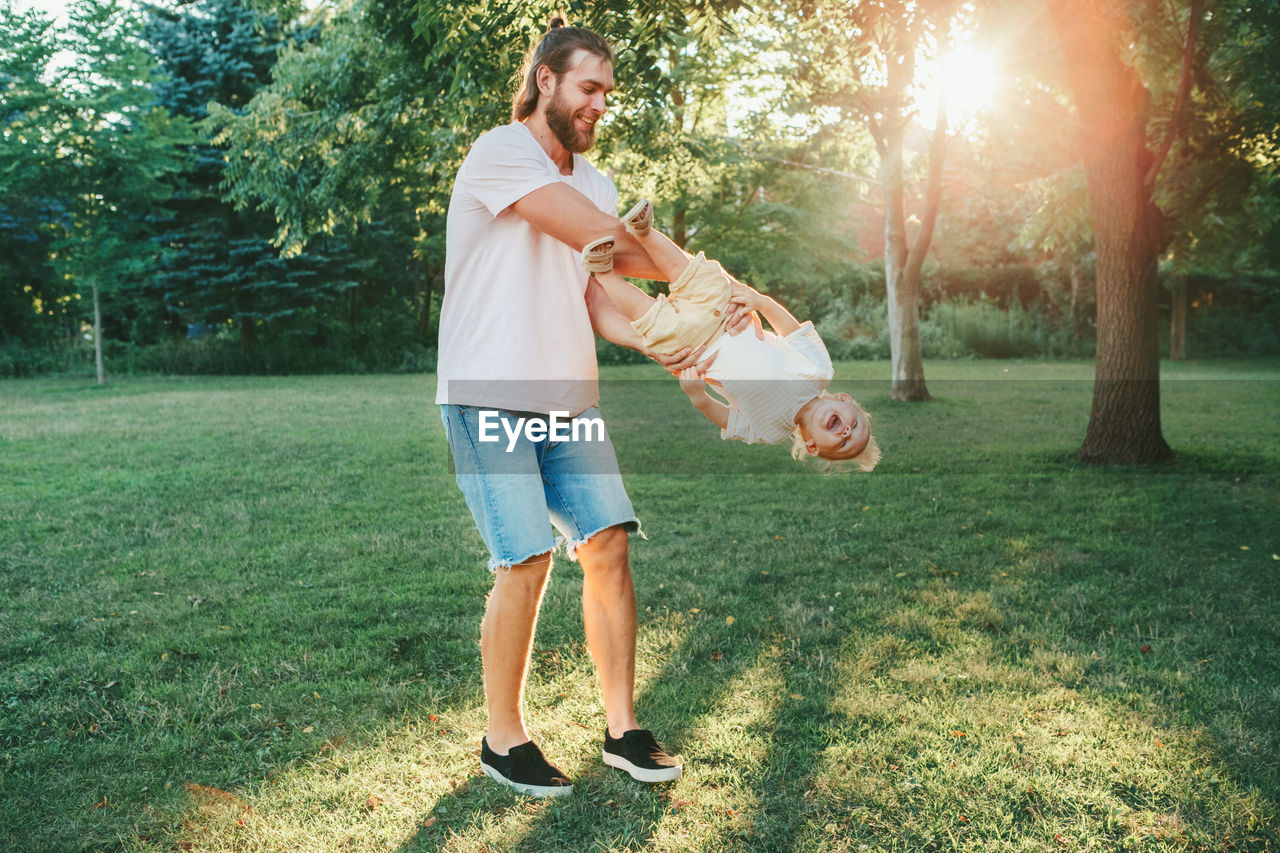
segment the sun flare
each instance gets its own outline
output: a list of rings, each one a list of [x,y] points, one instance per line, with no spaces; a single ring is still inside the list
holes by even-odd
[[[929,63],[925,75],[925,84],[917,101],[921,121],[929,127],[936,126],[938,106],[944,101],[948,124],[958,128],[968,123],[992,104],[1000,87],[1000,75],[995,56],[989,51],[983,50],[971,44],[964,44]]]

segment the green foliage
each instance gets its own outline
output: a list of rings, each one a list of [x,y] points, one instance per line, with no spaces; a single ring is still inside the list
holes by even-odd
[[[1017,305],[1023,307],[1034,305],[1044,298],[1037,269],[1027,266],[1008,266],[979,268],[935,268],[925,273],[924,290],[927,304],[939,302],[962,302],[979,298],[985,298],[1001,308]]]
[[[91,356],[86,347],[73,341],[34,347],[28,343],[13,345],[0,345],[0,379],[26,378],[44,375],[63,375],[83,372]]]
[[[136,308],[153,256],[141,249],[170,190],[165,177],[180,168],[178,147],[192,139],[186,122],[157,107],[149,87],[156,77],[155,64],[139,43],[137,14],[111,0],[88,0],[69,9],[69,25],[60,33],[35,13],[19,16],[7,2],[0,10],[1,60],[13,85],[5,87],[3,146],[0,150],[0,195],[7,199],[0,213],[0,241],[19,250],[5,259],[8,292],[4,339],[42,346],[79,333],[91,291],[105,294],[108,314],[116,327],[149,327],[155,312],[141,311],[127,317],[129,305]]]
[[[79,314],[75,310],[74,285],[56,273],[52,259],[53,245],[59,234],[58,225],[66,208],[66,199],[59,194],[58,129],[62,121],[61,96],[51,70],[60,45],[50,18],[33,9],[22,12],[11,2],[0,3],[0,187],[0,327],[0,344],[42,349],[79,328]],[[10,360],[10,364],[23,364],[26,359]]]
[[[852,304],[843,302],[821,315],[815,322],[815,326],[833,359],[842,360],[860,360],[887,359],[890,354],[890,343],[887,326],[883,319],[886,306],[883,298],[864,298]]]
[[[270,241],[275,231],[273,220],[250,212],[238,213],[219,198],[224,151],[199,141],[187,148],[183,171],[168,207],[171,217],[164,232],[153,237],[162,262],[152,285],[176,331],[185,332],[187,323],[218,324],[230,321],[245,327],[247,343],[251,343],[263,314],[276,314],[301,300],[297,282],[290,281]],[[206,117],[208,104],[215,100],[242,109],[254,90],[266,82],[281,35],[277,19],[258,15],[235,0],[210,0],[184,7],[180,12],[152,7],[144,35],[166,76],[153,87],[161,106],[196,123]]]
[[[520,63],[558,3],[443,3],[394,0],[320,4],[202,0],[176,7],[149,7],[146,25],[103,4],[81,4],[75,32],[57,33],[46,18],[0,3],[3,132],[0,142],[0,338],[16,374],[79,359],[91,271],[104,294],[106,333],[127,370],[394,370],[428,363],[442,287],[445,214],[454,174],[473,138],[507,118]],[[603,32],[617,48],[616,91],[592,157],[616,178],[623,200],[654,198],[661,229],[821,325],[834,351],[859,358],[885,352],[884,269],[865,263],[882,251],[876,138],[889,116],[918,119],[915,88],[889,98],[885,73],[908,41],[922,45],[914,64],[963,36],[1000,54],[1003,98],[949,144],[946,188],[925,274],[923,348],[934,357],[988,352],[1087,353],[1094,305],[1089,211],[1057,49],[1042,10],[1018,3],[963,9],[952,3],[680,3],[568,3],[567,18]],[[1205,18],[1189,123],[1160,177],[1161,204],[1171,212],[1166,272],[1250,282],[1280,265],[1280,211],[1274,137],[1278,85],[1272,5],[1216,0]],[[1153,134],[1168,124],[1186,4],[1133,4],[1134,52],[1151,89]],[[1265,288],[1246,310],[1220,303],[1189,318],[1193,353],[1271,351],[1265,318],[1273,292]],[[190,323],[237,330],[240,338],[200,347],[181,339]],[[925,176],[917,129],[907,128],[907,197]],[[51,59],[63,47],[75,47],[75,65],[58,72]],[[636,357],[602,344],[601,361],[631,363]],[[1075,279],[1077,328],[1067,331]],[[203,124],[199,138],[182,129],[187,121]],[[214,354],[238,344],[243,356]]]
[[[1193,358],[1263,357],[1280,355],[1280,276],[1272,275],[1237,276],[1200,272],[1187,275],[1189,305],[1187,320],[1188,351]],[[1167,338],[1167,322],[1162,329]]]
[[[68,206],[60,238],[55,244],[60,268],[84,287],[92,282],[107,292],[136,283],[149,266],[149,259],[135,250],[149,230],[149,218],[172,192],[165,177],[181,168],[179,146],[193,141],[188,123],[158,107],[150,87],[158,69],[139,39],[141,23],[136,13],[110,0],[87,0],[70,8],[65,49],[71,50],[73,59],[62,78],[62,121],[57,128],[61,170]]]
[[[1040,306],[1025,308],[1017,302],[1004,308],[983,297],[972,302],[940,302],[933,305],[922,322],[922,347],[927,357],[946,358],[973,356],[984,358],[1046,357],[1051,358],[1092,356],[1092,340],[1078,340],[1073,329],[1061,318],[1048,313]]]
[[[434,371],[436,363],[435,351],[406,335],[381,341],[377,345],[343,336],[321,320],[315,324],[311,332],[297,330],[260,337],[251,351],[243,347],[238,334],[228,331],[197,340],[168,340],[146,346],[136,346],[123,341],[111,341],[108,350],[115,373],[133,375],[259,375],[399,373],[428,373]]]

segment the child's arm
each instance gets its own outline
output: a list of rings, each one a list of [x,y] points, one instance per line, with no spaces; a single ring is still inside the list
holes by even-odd
[[[729,407],[713,398],[705,392],[705,380],[696,367],[690,367],[680,371],[679,378],[681,390],[685,392],[696,409],[722,429],[728,429]]]
[[[742,304],[747,311],[759,311],[770,324],[778,335],[785,337],[800,328],[801,324],[789,311],[774,299],[761,293],[746,285],[734,280],[730,302]]]

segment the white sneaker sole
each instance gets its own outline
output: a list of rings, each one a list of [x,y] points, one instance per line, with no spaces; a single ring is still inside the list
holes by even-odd
[[[654,769],[640,768],[624,758],[608,752],[602,749],[602,759],[606,765],[622,770],[638,781],[648,783],[653,783],[671,781],[681,778],[684,766]]]
[[[486,764],[482,760],[481,765],[485,774],[500,784],[511,788],[523,794],[541,798],[547,797],[569,796],[573,791],[573,786],[541,786],[516,782],[504,776],[496,769]]]

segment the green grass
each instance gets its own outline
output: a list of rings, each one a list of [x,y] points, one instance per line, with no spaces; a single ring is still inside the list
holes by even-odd
[[[1085,469],[1073,459],[1089,416],[1090,365],[966,361],[927,365],[933,404],[890,404],[882,364],[841,364],[838,377],[870,410],[886,459],[873,475],[821,476],[791,462],[782,449],[724,443],[653,367],[606,370],[603,406],[649,541],[632,543],[640,612],[638,707],[641,720],[689,761],[683,780],[651,789],[603,767],[597,756],[604,719],[582,637],[577,566],[559,558],[544,605],[527,696],[531,730],[578,786],[567,801],[535,802],[499,788],[476,771],[483,716],[477,631],[489,580],[484,549],[451,477],[430,376],[122,380],[101,391],[79,380],[0,382],[0,849],[9,850],[873,850],[1275,850],[1280,842],[1280,363],[1165,365],[1163,429],[1179,460],[1153,469]]]

